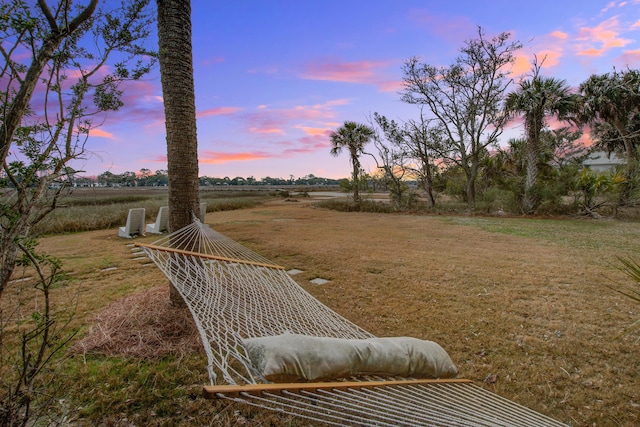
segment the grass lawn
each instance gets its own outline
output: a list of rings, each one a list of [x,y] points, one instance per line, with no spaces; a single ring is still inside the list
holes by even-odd
[[[576,219],[542,219],[355,213],[343,213],[317,208],[311,198],[296,202],[277,200],[249,209],[208,213],[206,224],[287,268],[303,270],[293,278],[318,299],[342,315],[378,336],[410,336],[437,341],[449,352],[462,378],[573,426],[627,426],[640,424],[640,342],[637,336],[613,337],[640,316],[640,307],[608,287],[616,282],[628,283],[629,278],[615,268],[616,256],[635,257],[640,253],[640,228],[637,222]],[[65,392],[59,406],[71,422],[82,425],[309,425],[286,417],[225,403],[213,403],[200,398],[201,385],[207,382],[206,358],[199,346],[195,329],[186,317],[168,305],[167,281],[155,266],[146,266],[114,229],[52,236],[42,239],[41,248],[61,258],[72,279],[58,298],[77,303],[73,326],[80,329],[72,352],[58,365],[57,378]],[[17,286],[3,301],[3,305],[18,301]],[[308,282],[318,276],[331,282],[319,286]],[[156,240],[149,236],[136,240],[146,242]]]

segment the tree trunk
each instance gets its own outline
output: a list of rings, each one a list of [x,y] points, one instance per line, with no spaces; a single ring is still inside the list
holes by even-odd
[[[429,204],[429,207],[435,207],[436,203],[435,198],[433,192],[433,180],[431,172],[431,169],[427,163],[424,171],[423,180],[423,189],[425,190]]]
[[[354,202],[356,206],[360,206],[360,200],[359,189],[360,183],[359,176],[360,164],[358,158],[357,152],[351,150],[351,157],[353,168],[352,176],[353,182],[353,189],[354,191],[353,196]]]
[[[195,95],[192,59],[191,28],[191,9],[189,0],[157,0],[158,16],[159,60],[164,102],[167,149],[169,201],[169,231],[174,231],[190,224],[193,215],[199,213],[198,170]],[[185,305],[175,289],[171,286],[171,302],[176,305]]]
[[[538,170],[539,144],[538,138],[536,136],[530,135],[526,143],[526,169],[522,207],[525,214],[533,214],[538,204],[538,198],[535,192],[535,187],[537,182]]]
[[[468,210],[472,211],[475,207],[476,187],[475,187],[478,170],[479,161],[475,153],[471,158],[471,165],[468,169],[464,168],[467,175],[467,186],[466,190]]]

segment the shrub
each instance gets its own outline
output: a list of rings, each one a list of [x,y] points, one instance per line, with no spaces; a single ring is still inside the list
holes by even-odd
[[[612,288],[616,291],[637,302],[640,303],[640,263],[632,260],[633,259],[617,258],[621,264],[618,268],[630,278],[632,282],[631,286]],[[630,334],[634,332],[640,332],[640,318],[639,318],[624,329],[624,330],[619,336]]]
[[[369,200],[362,200],[358,207],[353,201],[344,199],[330,199],[318,202],[317,205],[322,208],[334,210],[342,212],[360,212],[383,213],[391,213],[395,211],[392,206],[386,203]]]

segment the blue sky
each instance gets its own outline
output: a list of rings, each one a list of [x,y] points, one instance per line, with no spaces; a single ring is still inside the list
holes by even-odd
[[[545,57],[544,74],[562,78],[575,88],[592,74],[600,74],[623,68],[640,68],[640,0],[611,2],[588,0],[491,1],[371,0],[192,0],[193,45],[200,174],[218,177],[301,177],[309,174],[333,178],[349,177],[350,171],[348,156],[331,157],[329,134],[347,120],[365,123],[374,111],[400,121],[417,117],[417,107],[400,102],[403,62],[413,55],[432,65],[449,65],[465,41],[476,37],[478,25],[490,36],[506,31],[523,44],[514,67],[514,79],[528,71],[534,55]],[[88,146],[92,157],[76,166],[92,176],[108,170],[117,174],[127,171],[166,169],[166,146],[159,71],[157,67],[147,78],[125,86],[125,105],[120,112],[110,113],[103,124],[92,131]],[[516,127],[504,139],[521,131]]]

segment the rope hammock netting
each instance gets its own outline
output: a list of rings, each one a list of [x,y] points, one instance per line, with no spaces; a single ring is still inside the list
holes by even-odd
[[[373,335],[328,308],[299,286],[283,268],[196,220],[192,224],[163,237],[150,245],[138,244],[164,273],[182,296],[193,316],[208,358],[208,369],[211,385],[205,387],[205,397],[222,398],[302,417],[331,425],[394,426],[559,426],[566,425],[481,388],[469,381],[460,379],[436,380],[367,375],[331,382],[272,384],[252,362],[245,345],[247,339],[295,334],[312,337],[364,340],[376,339]]]

